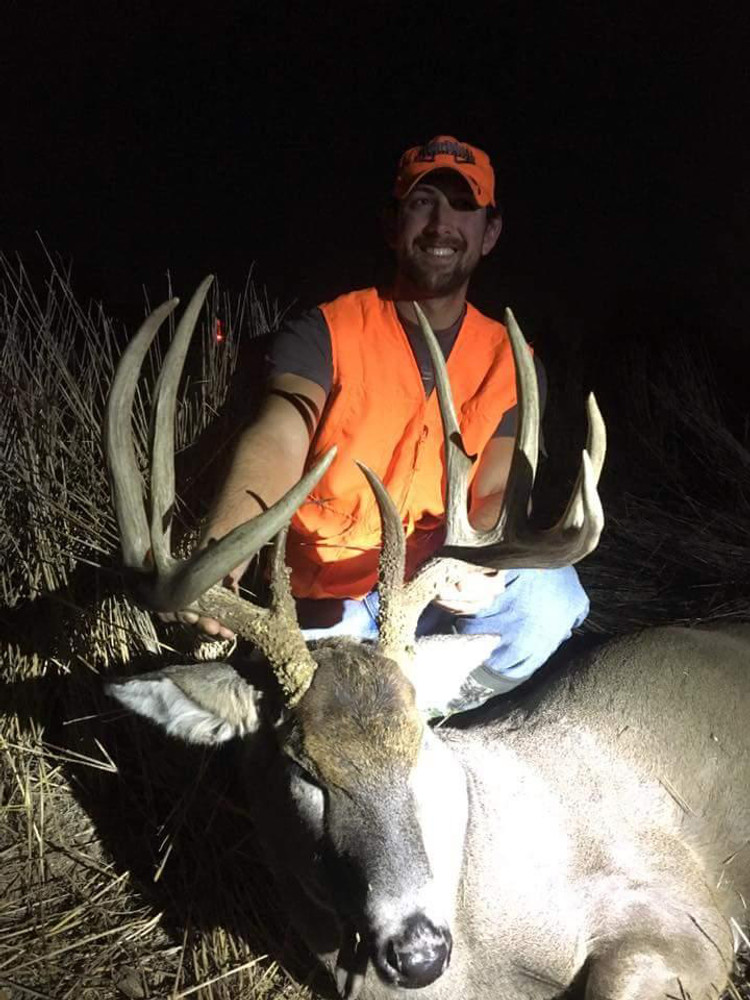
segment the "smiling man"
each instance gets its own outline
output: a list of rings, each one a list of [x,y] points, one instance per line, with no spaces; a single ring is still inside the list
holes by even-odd
[[[337,458],[292,522],[286,554],[301,622],[310,638],[341,634],[375,637],[380,522],[374,499],[355,459],[377,471],[399,508],[408,538],[408,562],[411,571],[440,548],[444,520],[442,434],[431,365],[411,303],[418,301],[436,333],[445,356],[466,447],[480,458],[472,486],[470,518],[476,527],[491,527],[499,514],[508,477],[515,433],[515,384],[512,358],[506,329],[467,303],[468,282],[478,263],[495,247],[503,224],[496,204],[494,171],[486,152],[449,136],[440,136],[406,151],[399,161],[385,233],[395,258],[395,276],[389,289],[369,288],[348,293],[286,324],[271,347],[269,393],[258,420],[242,434],[226,479],[212,508],[203,542],[218,538],[276,501],[324,451],[336,443]],[[474,571],[459,585],[441,592],[420,618],[419,634],[478,633],[497,635],[497,645],[489,657],[437,711],[456,711],[516,686],[544,662],[588,612],[588,602],[573,568],[554,570]],[[219,623],[182,614],[211,634],[230,635]],[[225,583],[236,588],[246,566],[240,566]]]

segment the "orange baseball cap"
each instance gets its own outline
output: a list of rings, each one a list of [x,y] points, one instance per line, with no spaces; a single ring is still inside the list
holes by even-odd
[[[395,197],[401,201],[423,177],[433,171],[441,169],[448,169],[458,172],[468,183],[479,207],[495,206],[495,175],[488,155],[478,148],[462,142],[451,136],[441,135],[433,138],[425,144],[408,149],[399,160],[394,190]]]

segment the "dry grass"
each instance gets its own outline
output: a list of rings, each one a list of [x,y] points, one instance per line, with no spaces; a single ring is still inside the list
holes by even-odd
[[[108,723],[100,719],[101,738],[88,727],[60,748],[43,726],[27,725],[20,739],[3,738],[2,875],[0,917],[0,981],[19,993],[64,998],[155,997],[252,998],[309,996],[280,971],[267,948],[283,937],[282,917],[273,911],[270,883],[257,861],[249,817],[229,804],[233,790],[222,762],[205,755],[182,753],[153,739],[130,721]]]
[[[101,311],[80,309],[66,275],[53,268],[43,295],[37,296],[22,268],[0,260],[3,288],[0,301],[2,396],[0,415],[0,545],[4,554],[0,583],[0,665],[3,699],[0,727],[0,996],[4,998],[222,998],[303,998],[311,995],[298,981],[307,960],[287,936],[272,884],[258,859],[251,817],[231,803],[239,801],[229,754],[187,751],[120,712],[101,695],[101,672],[143,669],[145,662],[177,656],[158,639],[149,617],[119,596],[120,582],[112,568],[116,539],[99,441],[102,405],[123,337]],[[226,446],[226,429],[210,437],[237,364],[240,335],[262,333],[275,318],[250,285],[237,303],[214,290],[178,416],[178,463],[195,506],[215,455]],[[146,437],[148,398],[137,400],[137,424],[142,443]],[[217,316],[231,335],[220,348],[211,344]],[[188,447],[205,429],[207,450]],[[296,965],[298,980],[283,971],[279,961]]]

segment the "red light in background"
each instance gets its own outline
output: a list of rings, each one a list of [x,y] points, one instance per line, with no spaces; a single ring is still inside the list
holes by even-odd
[[[216,343],[222,343],[226,340],[223,325],[221,319],[215,319],[214,338]]]

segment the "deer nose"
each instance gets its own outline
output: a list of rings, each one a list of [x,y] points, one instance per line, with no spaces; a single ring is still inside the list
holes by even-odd
[[[429,985],[442,975],[449,963],[452,945],[452,939],[449,930],[435,927],[424,915],[417,915],[408,921],[402,933],[386,942],[382,952],[382,963],[389,979],[396,979],[397,984],[405,988],[419,988]]]

